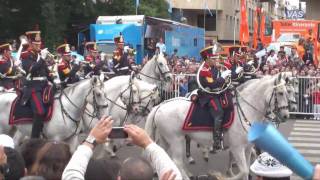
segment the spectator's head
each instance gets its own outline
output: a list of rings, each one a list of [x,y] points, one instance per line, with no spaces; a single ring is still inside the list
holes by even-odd
[[[33,164],[35,163],[36,159],[36,155],[38,151],[46,142],[46,140],[40,139],[30,139],[23,143],[21,147],[21,153],[25,161],[25,165],[27,169],[28,173],[30,172]]]
[[[71,46],[71,51],[76,51],[76,50],[75,46]]]
[[[280,51],[284,51],[284,46],[280,46]]]
[[[137,157],[133,158],[129,158],[124,161],[122,166],[120,170],[118,180],[152,180],[153,178],[153,169],[149,163],[144,159],[140,157],[136,158]]]
[[[298,45],[304,45],[304,41],[305,42],[304,38],[300,38],[298,42]]]
[[[69,161],[71,157],[71,155],[70,150],[68,145],[64,143],[53,141],[55,142],[48,142],[42,146],[42,148],[37,152],[36,156],[36,160],[31,169],[30,175],[42,176],[46,179],[61,179],[63,171]]]
[[[175,48],[174,51],[175,54],[179,51]]]
[[[270,56],[274,56],[275,55],[275,51],[274,50],[270,50],[269,54]]]
[[[119,162],[118,161],[104,158],[100,158],[102,159],[92,159],[89,161],[85,175],[85,179],[88,180],[117,180],[118,173],[121,166]]]
[[[18,180],[25,175],[26,172],[25,165],[22,155],[16,150],[12,148],[8,147],[4,147],[4,151],[7,157],[7,163],[4,167],[4,173],[5,171],[4,175],[3,173],[4,179],[13,180]]]
[[[300,71],[300,76],[306,76],[306,72],[303,70]]]
[[[261,38],[256,39],[259,41],[257,42],[261,42]]]
[[[312,35],[313,32],[311,28],[308,30],[309,35]]]
[[[293,54],[297,52],[297,50],[296,46],[293,46],[291,49],[291,53]]]
[[[161,43],[163,43],[163,38],[161,36],[159,39],[160,44]]]

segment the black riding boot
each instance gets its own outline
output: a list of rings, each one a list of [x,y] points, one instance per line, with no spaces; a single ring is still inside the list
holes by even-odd
[[[40,134],[41,134],[43,128],[43,124],[44,118],[43,116],[35,115],[33,121],[32,129],[31,138],[40,138]]]
[[[222,144],[221,144],[222,139],[221,138],[222,130],[221,128],[222,118],[216,119],[215,118],[213,133],[213,142],[214,140],[213,147],[213,151],[222,149]]]

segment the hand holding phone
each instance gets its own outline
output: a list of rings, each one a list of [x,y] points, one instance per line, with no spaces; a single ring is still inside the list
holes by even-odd
[[[113,139],[115,139],[128,138],[128,134],[124,131],[124,127],[113,127],[108,137],[108,138]]]

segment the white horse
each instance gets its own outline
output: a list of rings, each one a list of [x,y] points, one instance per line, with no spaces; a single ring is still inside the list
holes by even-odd
[[[52,117],[49,122],[44,124],[43,133],[44,136],[49,139],[69,142],[72,152],[77,147],[78,143],[78,134],[84,122],[81,121],[81,116],[87,103],[94,104],[95,110],[97,113],[96,115],[100,117],[106,113],[107,107],[105,103],[106,102],[104,85],[100,79],[96,75],[90,79],[84,80],[69,87],[56,94],[59,97],[55,97],[53,104],[53,108]],[[0,121],[0,133],[8,133],[10,126],[8,123],[12,103],[16,97],[16,93],[2,93],[0,96],[0,108],[2,109],[0,113],[1,120]],[[31,134],[32,124],[20,124],[16,125],[17,129],[17,133],[14,137],[15,143],[19,144],[18,143],[22,140],[20,139]]]
[[[142,80],[152,84],[156,84],[158,87],[160,91],[171,91],[172,89],[171,84],[172,86],[173,76],[168,66],[167,60],[165,58],[162,54],[157,54],[159,55],[154,55],[153,58],[148,61],[139,72],[138,77]]]
[[[253,83],[244,88],[241,93],[237,92],[238,100],[237,98],[238,106],[235,106],[235,120],[224,136],[224,142],[229,145],[230,151],[235,159],[240,171],[237,175],[230,179],[236,179],[247,178],[249,173],[248,160],[245,153],[246,150],[250,145],[247,139],[247,132],[250,127],[247,122],[258,120],[262,120],[268,108],[275,110],[279,110],[281,116],[285,118],[289,117],[287,93],[285,83],[281,78],[281,75],[275,80],[266,79],[262,78],[259,82]],[[156,135],[163,147],[171,152],[171,156],[179,168],[183,176],[183,179],[188,179],[192,174],[187,170],[183,161],[183,157],[185,156],[185,135],[187,135],[202,146],[208,146],[212,144],[212,132],[186,132],[182,130],[182,127],[191,103],[187,98],[175,98],[164,102],[154,108],[148,116],[145,128],[149,135],[154,139]],[[242,114],[239,108],[241,108]]]

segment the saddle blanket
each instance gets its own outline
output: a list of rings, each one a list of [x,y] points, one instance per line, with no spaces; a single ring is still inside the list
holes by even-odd
[[[196,102],[192,102],[189,109],[184,123],[182,129],[186,131],[212,131],[213,129],[214,120],[209,111],[208,108],[201,107],[201,105]],[[230,128],[234,120],[234,110],[231,111],[227,113],[224,113],[224,118],[222,124],[223,124],[223,128],[226,129]]]
[[[33,113],[30,105],[28,102],[26,106],[22,106],[20,102],[21,98],[18,96],[13,102],[11,106],[10,114],[9,119],[9,125],[24,124],[28,123],[32,123],[33,119]],[[53,105],[51,103],[47,105],[45,105],[45,109],[47,113],[44,121],[46,122],[50,120],[52,116]]]

